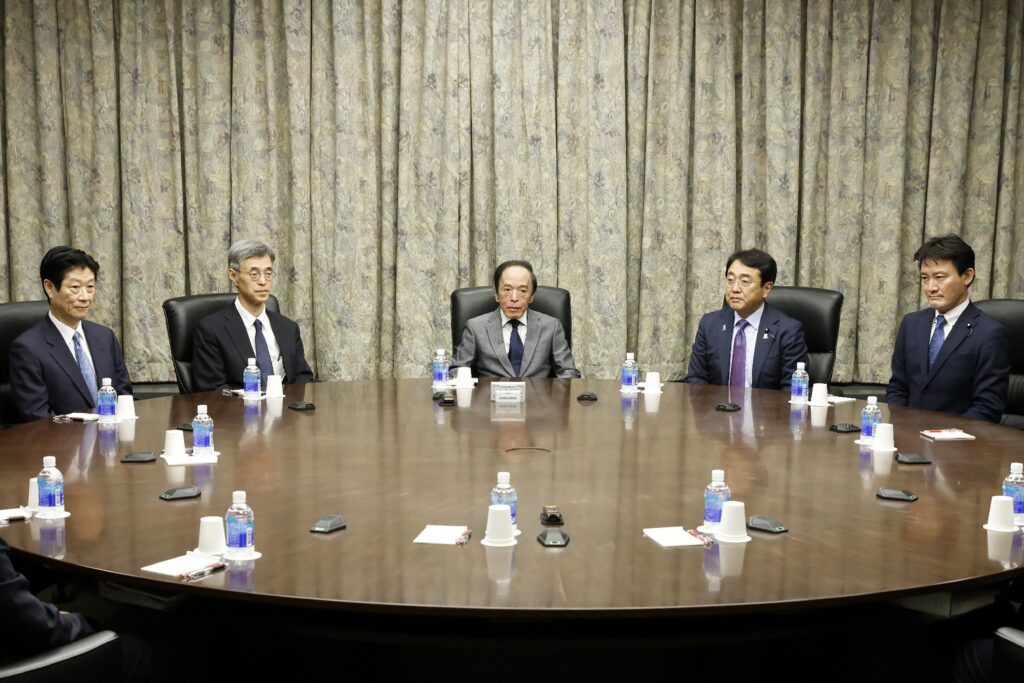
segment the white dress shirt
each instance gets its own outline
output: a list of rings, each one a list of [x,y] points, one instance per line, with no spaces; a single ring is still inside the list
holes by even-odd
[[[749,325],[744,329],[745,341],[745,388],[752,388],[752,375],[754,354],[758,330],[763,315],[764,303],[753,313],[745,319]],[[734,324],[732,336],[732,344],[735,345],[735,337],[738,328],[736,326],[742,318],[734,310]],[[730,373],[732,365],[732,350],[734,346],[730,345]]]
[[[81,331],[81,347],[95,373],[95,365],[92,360],[91,354],[83,328],[80,322],[76,328],[72,328],[60,321],[53,315],[52,311],[48,311],[48,317],[55,326],[63,338],[70,353],[72,358],[77,362],[77,357],[75,353],[73,337],[75,333]]]
[[[944,340],[948,337],[954,326],[967,307],[971,303],[969,298],[962,303],[946,312],[943,316],[945,320],[944,333]],[[929,341],[930,341],[935,332],[937,316],[940,315],[936,310],[933,319]]]
[[[252,349],[255,357],[255,328],[254,324],[257,319],[261,321],[263,335],[267,343],[268,349],[272,362],[274,374],[284,379],[284,369],[280,349],[269,320],[265,307],[259,317],[253,316],[241,303],[236,297],[235,307],[241,317]]]
[[[507,355],[509,351],[512,331],[512,325],[509,324],[511,319],[504,314],[504,312],[499,309],[502,325],[502,333],[505,351]],[[527,332],[527,326],[528,308],[519,319],[520,323],[518,330],[519,336],[525,348],[525,344]]]

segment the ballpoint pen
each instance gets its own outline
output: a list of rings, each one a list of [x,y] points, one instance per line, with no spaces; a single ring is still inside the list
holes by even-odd
[[[183,581],[192,581],[200,579],[218,571],[225,569],[226,565],[222,562],[217,562],[197,570],[181,574],[180,577]]]

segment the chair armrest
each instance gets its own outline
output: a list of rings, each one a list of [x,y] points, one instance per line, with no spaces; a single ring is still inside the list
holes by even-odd
[[[18,661],[0,665],[0,679],[10,679],[23,682],[50,680],[83,680],[83,675],[90,680],[117,680],[120,675],[121,652],[117,634],[106,629],[52,650]]]

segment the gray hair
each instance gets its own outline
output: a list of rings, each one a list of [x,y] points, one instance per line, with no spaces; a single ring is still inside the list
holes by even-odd
[[[228,254],[228,262],[229,268],[236,270],[240,270],[240,265],[244,260],[252,258],[261,258],[268,255],[273,263],[276,257],[273,248],[267,243],[261,240],[253,239],[245,239],[234,242],[230,247]]]

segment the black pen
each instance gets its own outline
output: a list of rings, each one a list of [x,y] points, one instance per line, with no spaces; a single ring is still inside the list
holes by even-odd
[[[183,573],[180,578],[184,581],[192,581],[200,579],[218,571],[225,569],[226,565],[222,562],[217,562],[206,567],[190,572]]]

